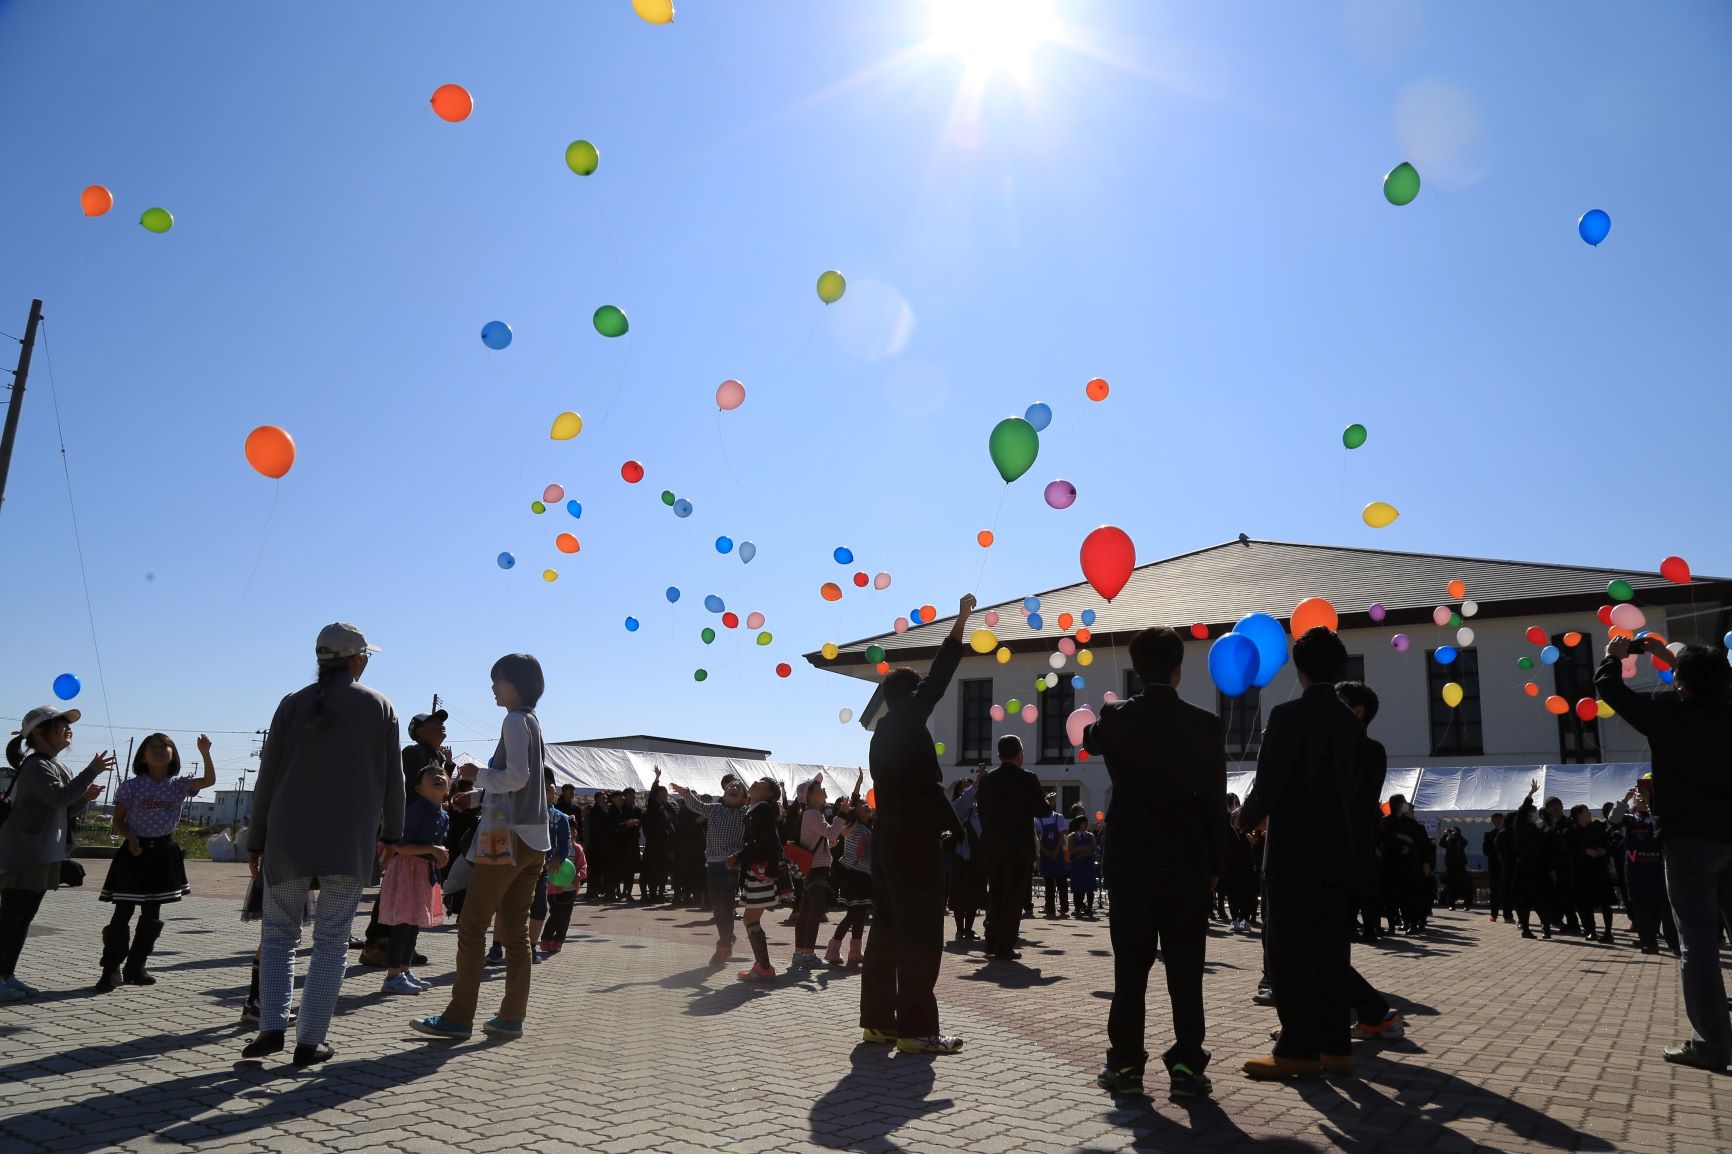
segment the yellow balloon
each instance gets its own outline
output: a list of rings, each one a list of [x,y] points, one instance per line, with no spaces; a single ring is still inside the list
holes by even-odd
[[[632,0],[632,6],[635,13],[646,22],[659,25],[672,23],[674,16],[674,6],[671,0]]]
[[[567,411],[559,414],[555,419],[552,425],[550,434],[551,440],[562,441],[572,439],[581,433],[583,425],[582,417],[574,412]]]
[[[839,650],[838,646],[832,642],[825,642],[821,648],[821,652],[823,657],[828,660],[833,660],[838,656]]]
[[[996,659],[999,664],[1008,664],[1011,659],[1011,651],[1006,647],[1001,647],[997,650]]]
[[[1453,709],[1460,705],[1464,697],[1463,687],[1457,683],[1451,682],[1445,684],[1442,689],[1442,697],[1447,706]]]
[[[1076,659],[1079,665],[1086,667],[1093,663],[1094,657],[1091,650],[1083,649],[1077,652]]]
[[[995,634],[989,629],[981,628],[973,632],[970,639],[971,648],[978,654],[985,654],[991,652],[998,647],[998,640]]]
[[[817,284],[817,294],[824,303],[830,304],[840,299],[844,295],[846,284],[845,279],[839,271],[833,270],[826,270],[819,278]]]
[[[1388,503],[1380,501],[1374,501],[1365,506],[1361,516],[1366,524],[1373,528],[1384,528],[1393,523],[1400,515],[1398,510]]]
[[[545,570],[542,574],[544,581],[551,582],[557,580],[558,574],[556,570],[550,568]]]
[[[1606,702],[1602,700],[1597,702],[1596,706],[1598,719],[1608,719],[1615,715],[1615,710]]]

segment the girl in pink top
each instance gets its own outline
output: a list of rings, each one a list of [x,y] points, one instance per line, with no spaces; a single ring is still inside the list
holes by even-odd
[[[843,820],[826,820],[823,812],[827,799],[822,774],[802,786],[799,798],[805,805],[800,828],[800,846],[812,853],[812,867],[809,873],[796,927],[794,950],[789,969],[806,969],[826,964],[815,951],[819,923],[830,904],[831,847],[847,829],[849,823]]]

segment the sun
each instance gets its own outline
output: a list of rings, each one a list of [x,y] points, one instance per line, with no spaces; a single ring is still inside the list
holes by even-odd
[[[933,54],[961,59],[966,79],[979,85],[1001,72],[1024,84],[1029,78],[1034,58],[1042,47],[1056,39],[1060,30],[1051,0],[928,0],[928,35],[924,46]]]

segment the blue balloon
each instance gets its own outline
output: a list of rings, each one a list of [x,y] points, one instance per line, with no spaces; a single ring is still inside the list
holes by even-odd
[[[1080,616],[1081,621],[1084,626],[1092,626],[1096,619],[1095,611],[1091,609],[1084,609]]]
[[[627,616],[624,623],[626,631],[633,632],[639,631],[640,623],[635,617]]]
[[[1609,214],[1599,209],[1593,209],[1584,214],[1578,222],[1578,232],[1582,239],[1591,246],[1596,246],[1606,239],[1611,226]]]
[[[495,320],[487,323],[481,331],[481,338],[487,347],[494,350],[501,350],[505,348],[511,343],[513,335],[510,326],[503,322]]]
[[[1028,625],[1031,630],[1040,631],[1044,626],[1044,618],[1037,612],[1031,612],[1027,618]]]
[[[1550,645],[1546,645],[1541,651],[1540,657],[1543,664],[1550,665],[1554,664],[1559,660],[1560,652],[1556,646]]]
[[[732,551],[734,547],[734,543],[731,538],[724,535],[718,537],[715,542],[716,551],[720,554],[726,555]]]
[[[1456,661],[1459,654],[1456,648],[1446,645],[1437,648],[1434,654],[1435,660],[1442,665],[1449,665]]]
[[[70,700],[76,697],[82,688],[80,680],[76,675],[69,672],[56,677],[52,686],[54,694],[61,700]]]
[[[924,623],[919,609],[917,608],[910,611],[909,618],[912,625],[920,625]]]
[[[1084,678],[1080,675],[1072,675],[1070,684],[1072,689],[1081,689],[1085,688],[1085,683]]]
[[[704,603],[706,610],[717,615],[725,611],[725,604],[719,596],[712,594],[705,597]]]
[[[1029,406],[1025,413],[1024,418],[1037,432],[1045,430],[1051,422],[1052,412],[1049,406],[1041,402],[1035,402]]]
[[[681,591],[676,587],[669,586],[666,590],[666,598],[669,603],[677,603],[681,595]]]
[[[1259,687],[1269,685],[1288,660],[1288,644],[1286,632],[1277,620],[1265,613],[1252,613],[1241,619],[1231,632],[1247,638],[1255,645],[1258,656],[1257,663],[1251,674],[1253,684]]]
[[[509,552],[501,552],[497,557],[497,564],[502,569],[509,570],[515,565],[516,561],[514,555]]]
[[[755,556],[757,551],[754,543],[750,541],[745,541],[740,543],[737,551],[742,563],[750,563]]]
[[[1216,639],[1210,648],[1208,658],[1209,673],[1220,692],[1229,697],[1240,697],[1254,684],[1267,684],[1257,680],[1260,666],[1259,647],[1251,636],[1235,632],[1229,632]]]
[[[566,508],[569,514],[574,518],[581,518],[582,512],[582,505],[575,500],[569,500],[566,504]]]
[[[1732,654],[1732,631],[1729,631],[1723,638],[1723,647],[1729,651],[1729,654]]]
[[[686,518],[690,516],[693,510],[693,506],[689,500],[681,498],[675,501],[673,508],[676,516],[682,518]]]
[[[1675,670],[1669,668],[1658,671],[1660,680],[1666,684],[1674,684]]]
[[[1026,597],[1023,601],[1023,608],[1030,613],[1036,612],[1040,607],[1040,601],[1038,597],[1033,595]]]
[[[853,563],[854,557],[851,550],[846,547],[837,547],[833,553],[834,560],[839,564],[847,565]]]

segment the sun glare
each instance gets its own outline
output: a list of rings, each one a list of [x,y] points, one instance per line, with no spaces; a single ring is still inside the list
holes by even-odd
[[[926,44],[933,53],[960,59],[970,79],[979,83],[998,73],[1007,73],[1022,83],[1028,79],[1034,56],[1041,47],[1055,38],[1058,27],[1051,0],[929,0],[929,34]]]

